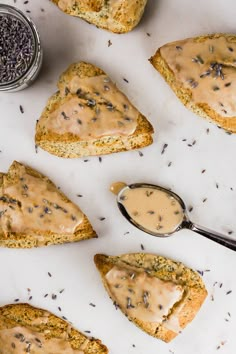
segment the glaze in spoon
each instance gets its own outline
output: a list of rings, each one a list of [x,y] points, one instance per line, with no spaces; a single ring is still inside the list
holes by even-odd
[[[126,219],[135,226],[145,232],[154,236],[161,237],[167,237],[182,229],[189,229],[218,243],[226,247],[236,251],[236,241],[224,235],[195,224],[189,219],[184,201],[175,193],[157,185],[143,183],[139,183],[128,185],[122,182],[117,182],[111,185],[110,189],[113,194],[117,195],[117,203],[121,212]]]

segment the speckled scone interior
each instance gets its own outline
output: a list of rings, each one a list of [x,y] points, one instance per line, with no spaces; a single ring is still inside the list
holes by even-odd
[[[103,78],[106,74],[99,68],[89,63],[82,62],[71,65],[60,77],[58,84],[59,91],[54,94],[48,101],[46,106],[37,124],[35,140],[37,145],[52,154],[66,158],[73,158],[86,156],[107,154],[145,147],[151,144],[153,140],[152,138],[153,128],[149,122],[142,114],[138,112],[137,122],[135,131],[130,134],[120,134],[110,135],[109,133],[99,137],[86,139],[73,132],[69,132],[65,129],[61,132],[50,129],[46,126],[54,113],[62,107],[78,97],[78,92],[71,92],[71,88],[75,80],[81,80],[91,78]],[[86,105],[97,101],[92,88],[87,89],[86,95],[89,99],[85,103]],[[105,104],[111,104],[105,100],[102,96],[99,96],[100,102],[97,109],[102,109]],[[106,119],[109,123],[109,117],[119,112],[118,107],[115,112],[107,111],[110,116]],[[112,108],[116,106],[116,101],[112,103]],[[81,117],[83,120],[83,111]],[[93,121],[98,118],[92,118]],[[105,118],[106,113],[103,114]],[[81,94],[79,90],[80,98]]]
[[[125,33],[131,31],[139,22],[143,14],[147,1],[148,0],[78,0],[52,0],[61,10],[68,14],[73,16],[77,16],[95,25],[100,28],[105,29],[117,33]]]
[[[192,321],[207,296],[207,292],[204,284],[198,273],[188,268],[181,263],[163,257],[150,254],[138,253],[126,254],[119,256],[108,256],[100,254],[95,256],[95,263],[102,277],[103,283],[111,298],[113,298],[106,279],[106,274],[115,266],[122,268],[130,267],[134,270],[146,272],[151,276],[167,282],[172,282],[183,287],[184,291],[181,300],[176,303],[170,311],[166,320],[166,321],[170,320],[173,316],[177,317],[181,329],[183,329],[188,323]],[[149,334],[166,342],[170,341],[178,335],[175,331],[168,329],[165,320],[160,324],[150,322],[142,321],[137,318],[130,317],[125,313],[126,316],[140,328]]]
[[[3,230],[3,225],[0,217],[0,246],[14,248],[28,248],[51,245],[54,244],[59,244],[78,241],[89,238],[96,237],[96,234],[91,225],[87,217],[83,214],[83,221],[78,225],[73,234],[64,232],[56,233],[49,230],[45,231],[35,229],[29,232],[13,232],[10,228],[7,232]],[[0,196],[1,194],[0,202],[2,203],[1,208],[3,214],[6,208],[21,208],[21,200],[16,199],[12,199],[12,203],[8,201],[8,196],[4,194],[4,187],[10,187],[15,185],[19,179],[21,168],[24,167],[27,173],[31,176],[35,177],[44,182],[59,194],[66,203],[70,203],[70,200],[60,191],[57,188],[48,178],[32,168],[19,163],[19,162],[14,161],[10,167],[7,174],[0,174]],[[45,198],[42,195],[42,200]],[[31,212],[31,206],[29,211]]]
[[[235,84],[236,72],[235,56],[236,48],[236,35],[217,33],[169,43],[159,48],[150,61],[163,77],[184,105],[195,113],[214,122],[220,127],[232,133],[236,133],[236,107],[234,98],[236,94],[236,82]],[[188,49],[188,55],[186,52],[186,45]],[[185,70],[188,65],[189,71]],[[198,74],[194,70],[199,70]],[[201,93],[196,96],[196,92]],[[189,55],[190,51],[192,55]]]
[[[54,315],[44,310],[33,307],[27,304],[16,304],[12,305],[7,305],[0,308],[0,334],[2,330],[11,329],[15,327],[20,327],[29,329],[34,332],[41,334],[43,334],[45,339],[58,338],[65,338],[73,350],[83,348],[83,354],[104,354],[108,353],[108,350],[100,341],[93,338],[90,339],[72,327],[65,321]],[[12,348],[17,345],[17,341],[24,341],[24,336],[19,335],[14,338]],[[4,350],[3,354],[7,354]],[[3,348],[0,348],[0,353]],[[40,321],[41,317],[43,321]],[[25,346],[29,346],[29,344]],[[0,340],[1,342],[1,335]]]

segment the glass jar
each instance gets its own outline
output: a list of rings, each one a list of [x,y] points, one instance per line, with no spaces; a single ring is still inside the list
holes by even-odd
[[[36,78],[42,66],[43,52],[40,39],[39,34],[35,25],[30,18],[26,16],[23,12],[12,6],[0,4],[0,15],[5,15],[16,18],[26,26],[31,34],[32,34],[33,48],[34,53],[30,64],[25,73],[23,74],[13,81],[6,82],[2,83],[0,81],[0,92],[2,91],[9,92],[13,92],[21,90],[27,88]]]

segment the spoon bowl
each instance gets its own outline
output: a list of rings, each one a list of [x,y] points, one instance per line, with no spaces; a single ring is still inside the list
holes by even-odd
[[[177,231],[181,230],[184,226],[188,219],[186,213],[186,207],[183,201],[178,195],[173,192],[166,189],[160,186],[155,185],[151,184],[141,183],[134,183],[136,184],[127,185],[121,189],[117,196],[117,203],[120,210],[124,217],[132,224],[143,231],[151,235],[158,237],[168,237],[170,236]],[[144,188],[157,190],[166,193],[168,192],[168,196],[169,195],[178,202],[182,209],[183,213],[183,217],[181,223],[177,225],[175,229],[172,231],[163,233],[159,231],[161,230],[156,230],[159,232],[152,231],[137,222],[127,211],[125,207],[122,202],[122,197],[127,189],[136,189],[138,188]]]
[[[230,249],[236,251],[236,240],[230,238],[224,235],[193,223],[189,218],[185,204],[181,197],[175,193],[163,187],[156,185],[144,183],[136,183],[128,185],[122,182],[116,182],[110,188],[111,192],[115,194],[117,198],[117,205],[123,216],[133,225],[144,232],[156,237],[165,238],[173,235],[178,231],[185,229],[189,229]]]

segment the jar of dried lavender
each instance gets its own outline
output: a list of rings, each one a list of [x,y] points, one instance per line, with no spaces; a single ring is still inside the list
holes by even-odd
[[[35,26],[31,19],[26,16],[19,10],[12,6],[0,4],[0,91],[14,92],[15,91],[21,90],[29,86],[36,78],[40,70],[42,63],[43,53],[39,35]]]

